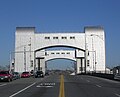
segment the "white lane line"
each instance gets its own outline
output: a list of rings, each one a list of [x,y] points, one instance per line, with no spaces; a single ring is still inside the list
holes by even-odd
[[[8,97],[13,97],[18,94],[22,92],[36,84],[37,83],[34,83],[21,90],[17,92],[10,96]]]
[[[55,83],[48,82],[46,83],[42,83],[35,87],[46,87],[47,88],[56,86],[55,85]]]
[[[120,94],[115,93],[116,96],[120,97]]]
[[[87,80],[85,81],[89,82],[91,81]]]
[[[54,86],[36,86],[37,88],[42,87],[49,88]]]
[[[101,87],[103,87],[99,85],[95,85],[100,88]]]
[[[8,84],[1,84],[0,86],[4,86]]]

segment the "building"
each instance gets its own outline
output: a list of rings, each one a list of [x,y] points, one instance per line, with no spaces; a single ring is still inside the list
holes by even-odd
[[[113,74],[115,75],[119,75],[120,77],[120,66],[117,66],[113,68]]]
[[[16,27],[15,38],[15,53],[14,51],[15,56],[14,71],[21,72],[26,71],[37,70],[41,70],[45,72],[45,64],[48,59],[47,52],[48,54],[47,48],[56,47],[63,47],[74,48],[74,50],[71,56],[69,57],[65,57],[61,55],[62,58],[67,58],[74,59],[75,63],[76,63],[75,66],[76,73],[89,72],[105,72],[105,35],[104,30],[102,27],[96,26],[85,27],[84,30],[84,32],[74,32],[76,33],[71,32],[67,32],[55,33],[56,32],[50,33],[41,33],[43,32],[38,33],[35,29],[35,27]],[[57,56],[59,59],[58,53],[56,54],[52,54],[51,60],[53,57],[53,59]],[[63,52],[58,52],[61,53]]]

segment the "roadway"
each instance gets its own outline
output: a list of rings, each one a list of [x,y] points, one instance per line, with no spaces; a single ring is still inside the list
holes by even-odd
[[[0,82],[0,97],[116,97],[120,97],[120,82],[96,77],[84,75],[75,75],[77,76],[64,75],[62,78],[60,75],[56,74],[55,75],[51,75],[47,76],[44,78],[23,78],[16,80],[13,81],[8,83],[9,82]],[[60,91],[63,95],[61,96],[60,95]]]

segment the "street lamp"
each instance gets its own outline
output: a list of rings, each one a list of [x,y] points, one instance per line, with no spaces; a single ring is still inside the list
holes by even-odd
[[[92,36],[96,36],[102,40],[104,41],[104,39],[98,35],[94,34],[89,35]]]
[[[21,45],[21,46],[16,47],[16,49],[18,49],[24,47],[24,51],[15,51],[15,52],[10,52],[10,72],[12,70],[13,66],[12,66],[12,60],[13,60],[12,56],[13,56],[13,53],[16,54],[16,53],[24,53],[24,71],[26,71],[26,45]],[[14,58],[14,63],[15,63],[15,58]],[[14,56],[15,57],[15,56]],[[14,65],[15,65],[15,64]]]
[[[35,52],[33,51],[31,51],[31,37],[30,39],[30,43],[25,45],[21,45],[15,48],[15,50],[16,50],[23,47],[24,50],[12,52],[10,52],[10,70],[12,70],[12,61],[13,57],[12,59],[13,53],[15,54],[18,53],[23,53],[24,55],[24,71],[26,71],[26,52],[30,52],[30,66],[32,66],[33,62],[31,59],[31,52]],[[26,51],[26,46],[30,46],[30,50],[28,51]],[[15,57],[15,56],[14,55],[14,57]],[[15,58],[14,59],[15,61]]]
[[[86,37],[86,33],[85,36],[85,75],[87,73],[87,69],[88,61],[88,51],[87,45],[86,41],[87,43]]]
[[[93,68],[95,71],[96,73],[96,63],[97,65],[96,59],[96,50],[94,50],[94,42],[93,37],[92,38],[92,51],[89,52],[93,52]],[[90,36],[95,36],[102,40],[103,42],[104,40],[104,39],[98,35],[94,34],[91,34]],[[95,54],[94,55],[94,53],[95,53]],[[94,59],[95,58],[95,61]],[[95,66],[94,67],[94,65],[95,65]],[[94,56],[95,56],[95,57],[94,57]]]
[[[31,36],[30,39],[29,43],[30,42],[28,45],[29,47],[30,45],[30,51],[29,49],[30,53],[30,67],[33,67],[33,61],[31,59]]]
[[[96,51],[95,51],[91,50],[93,51],[89,51],[87,52],[92,52],[93,54],[93,69],[96,73],[96,63],[97,65],[96,58]],[[94,59],[95,59],[95,60],[94,61]]]

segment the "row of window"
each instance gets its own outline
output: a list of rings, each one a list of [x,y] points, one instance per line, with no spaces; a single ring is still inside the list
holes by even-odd
[[[55,52],[51,52],[51,54],[70,54],[70,52],[65,52],[67,53],[64,52],[60,52],[62,53],[58,52],[54,53]]]
[[[67,39],[69,37],[64,36],[62,37],[60,38],[62,39]],[[70,36],[69,38],[71,39],[75,39],[75,36]],[[45,37],[45,39],[50,39],[52,37]],[[53,37],[53,39],[58,39],[58,37]]]

